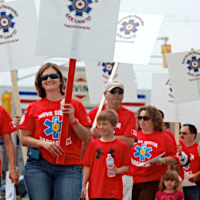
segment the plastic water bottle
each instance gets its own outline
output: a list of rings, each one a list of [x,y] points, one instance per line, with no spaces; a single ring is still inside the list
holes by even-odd
[[[114,160],[111,154],[109,153],[108,152],[106,160],[107,170],[107,176],[110,177],[115,177],[115,172],[112,171],[110,167],[112,167],[114,164]]]

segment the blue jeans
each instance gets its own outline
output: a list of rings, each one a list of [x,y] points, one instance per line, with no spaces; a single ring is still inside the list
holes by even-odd
[[[185,196],[185,200],[200,200],[200,186],[185,186],[187,187],[183,187],[183,191]]]
[[[65,200],[67,199],[72,200],[76,200],[80,199],[82,184],[82,169],[80,165],[73,165],[69,166],[57,165],[52,164],[43,159],[39,160],[35,160],[31,158],[28,158],[25,168],[25,172],[24,176],[25,182],[30,200]]]

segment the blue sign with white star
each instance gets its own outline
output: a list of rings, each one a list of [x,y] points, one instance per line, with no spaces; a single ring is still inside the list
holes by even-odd
[[[89,7],[89,4],[93,3],[92,2],[92,0],[68,0],[72,2],[72,4],[67,7],[69,8],[70,12],[74,11],[76,12],[76,16],[80,16],[80,17],[82,16],[84,12],[88,14],[89,14],[92,9],[93,8]]]
[[[151,152],[152,150],[152,148],[150,147],[146,147],[145,143],[144,145],[143,143],[141,148],[138,144],[134,149],[138,152],[135,152],[134,155],[136,157],[140,157],[140,161],[145,161],[145,157],[146,158],[150,159],[152,155],[148,152]]]
[[[44,125],[48,126],[48,128],[44,131],[47,136],[51,135],[52,133],[52,138],[55,139],[59,139],[59,135],[61,131],[62,121],[59,121],[59,117],[57,116],[55,117],[53,117],[52,121],[51,121],[47,119],[45,120]]]
[[[4,34],[5,33],[9,32],[9,28],[14,28],[15,24],[16,23],[12,22],[12,20],[14,17],[12,14],[6,15],[6,12],[4,11],[2,12],[0,12],[0,29],[3,29]]]

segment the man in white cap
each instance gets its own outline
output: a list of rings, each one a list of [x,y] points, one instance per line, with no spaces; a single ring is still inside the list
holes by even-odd
[[[102,110],[107,109],[112,109],[116,111],[118,115],[118,123],[116,127],[114,135],[116,136],[114,137],[124,141],[128,144],[129,148],[131,148],[137,137],[136,128],[136,119],[135,114],[131,111],[125,108],[121,105],[124,95],[124,86],[120,81],[114,80],[113,81],[106,84],[104,94],[107,101],[107,104],[103,106]],[[130,200],[131,198],[132,186],[132,175],[130,171],[127,175],[123,176],[124,188],[124,200]],[[92,122],[94,121],[98,108],[93,108],[89,113],[90,118]],[[101,136],[96,128],[92,130],[93,134],[97,139]]]

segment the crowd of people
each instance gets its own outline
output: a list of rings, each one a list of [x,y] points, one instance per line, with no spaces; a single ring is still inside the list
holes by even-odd
[[[41,99],[29,105],[25,111],[22,118],[16,116],[14,120],[15,126],[5,109],[0,108],[1,122],[1,134],[10,165],[10,178],[16,185],[19,176],[16,169],[16,165],[14,147],[10,134],[19,128],[19,137],[23,146],[28,147],[28,158],[25,167],[24,179],[30,200],[76,200],[83,199],[140,200],[200,200],[200,157],[196,140],[197,134],[197,130],[195,126],[191,124],[185,124],[181,127],[180,134],[180,142],[177,144],[172,133],[163,124],[164,113],[153,106],[147,105],[139,109],[136,117],[134,113],[122,106],[123,97],[125,90],[124,85],[119,81],[115,80],[106,84],[104,93],[106,102],[102,110],[96,118],[97,124],[96,128],[91,128],[96,116],[98,108],[93,109],[88,113],[81,102],[73,99],[70,104],[61,103],[65,96],[65,80],[60,69],[56,64],[50,63],[45,63],[38,71],[35,78],[35,87]],[[60,145],[60,137],[63,115],[69,115],[69,125],[65,151]],[[58,157],[64,154],[64,164],[58,164]],[[83,143],[86,147],[86,152],[83,147]]]

